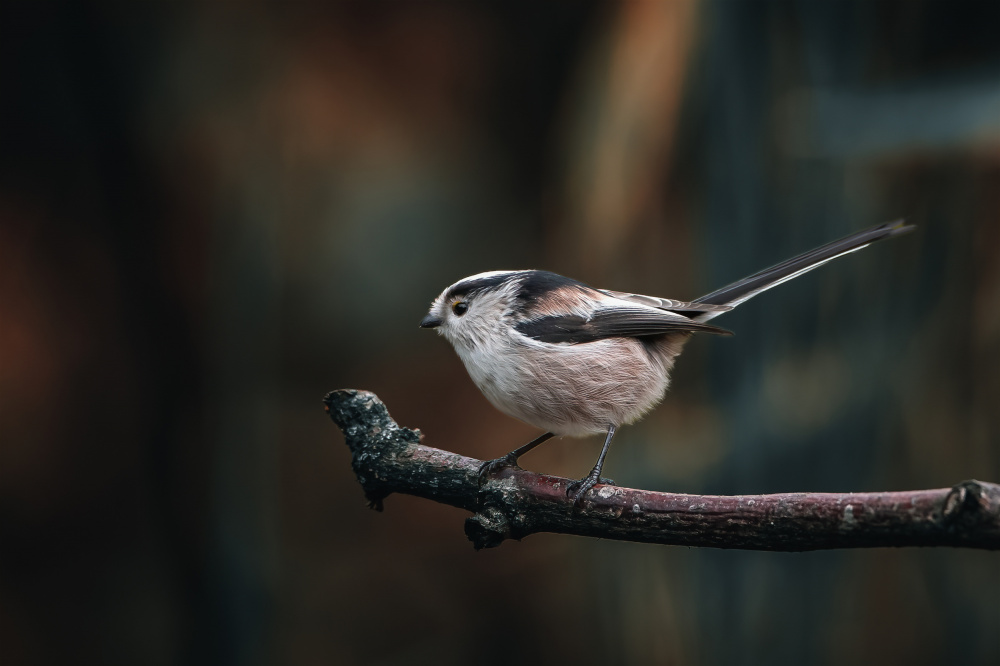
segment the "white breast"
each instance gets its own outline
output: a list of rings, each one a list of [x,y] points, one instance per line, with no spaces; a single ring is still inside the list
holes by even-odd
[[[668,386],[670,368],[687,335],[666,336],[654,345],[646,345],[634,338],[610,338],[582,344],[546,344],[525,337],[507,328],[470,347],[455,346],[457,351],[472,379],[492,404],[503,412],[527,423],[559,435],[582,436],[604,432],[611,423],[618,426],[634,422],[661,400]]]

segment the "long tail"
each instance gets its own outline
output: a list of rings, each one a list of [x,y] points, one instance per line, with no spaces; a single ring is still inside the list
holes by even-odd
[[[694,303],[701,303],[734,307],[760,293],[814,269],[838,257],[861,249],[874,242],[906,233],[914,229],[913,225],[906,225],[902,219],[861,231],[832,242],[749,276],[695,300]],[[697,321],[706,321],[724,312],[718,311],[706,311],[693,318]]]

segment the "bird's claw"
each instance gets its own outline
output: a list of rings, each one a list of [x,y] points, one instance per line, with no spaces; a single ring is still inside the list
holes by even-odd
[[[584,497],[593,487],[599,483],[605,485],[615,485],[614,480],[591,474],[584,478],[569,484],[566,491],[567,497],[573,497],[575,494],[574,503],[574,507],[579,507]]]
[[[502,457],[484,462],[479,468],[478,473],[478,484],[481,488],[488,478],[496,475],[504,469],[511,467],[517,467],[517,457],[510,454]]]

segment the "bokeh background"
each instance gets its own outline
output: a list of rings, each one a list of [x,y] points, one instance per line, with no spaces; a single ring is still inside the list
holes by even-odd
[[[695,338],[678,364],[674,388],[658,411],[617,437],[605,471],[624,486],[706,493],[896,490],[947,486],[966,478],[1000,478],[1000,3],[942,0],[399,2],[112,2],[0,3],[0,662],[7,664],[476,664],[605,662],[629,664],[1000,664],[1000,555],[983,552],[914,549],[780,554],[671,548],[542,535],[477,554],[462,535],[463,511],[393,495],[382,515],[367,510],[341,438],[320,407],[324,392],[345,386],[375,390],[401,424],[422,429],[429,444],[481,458],[497,457],[537,433],[495,411],[475,389],[447,343],[416,325],[439,290],[464,275],[497,268],[542,267],[615,289],[689,299],[850,231],[905,216],[919,232],[865,250],[761,296],[719,322],[738,333],[733,339]],[[591,468],[601,441],[556,439],[522,460],[530,469],[579,477]]]

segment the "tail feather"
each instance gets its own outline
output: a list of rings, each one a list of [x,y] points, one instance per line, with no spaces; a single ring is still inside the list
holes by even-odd
[[[862,231],[832,242],[749,276],[695,300],[694,303],[734,307],[760,293],[820,266],[838,257],[861,249],[874,242],[906,233],[914,229],[913,225],[906,225],[902,219]],[[707,311],[693,318],[697,321],[705,321],[723,313],[718,311]]]

